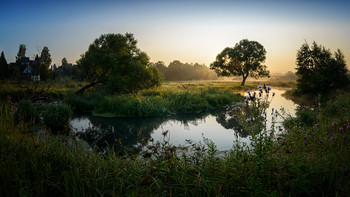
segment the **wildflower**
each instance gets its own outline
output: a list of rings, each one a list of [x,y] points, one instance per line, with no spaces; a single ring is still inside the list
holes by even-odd
[[[273,92],[272,96],[275,96],[275,92]]]
[[[350,129],[350,128],[349,124],[346,128],[346,129]]]
[[[249,90],[247,92],[250,96],[250,90]]]
[[[249,117],[247,120],[246,118],[246,122],[249,123],[250,121]]]
[[[259,84],[258,89],[262,89],[262,86],[260,85]]]
[[[267,88],[268,91],[272,89],[271,88],[269,85]]]
[[[332,125],[336,125],[337,124],[334,120],[332,124]]]
[[[286,143],[286,140],[282,140],[282,143]]]
[[[343,127],[341,127],[340,126],[339,131],[342,131],[343,129]]]
[[[306,136],[303,136],[303,139],[306,139]]]
[[[276,155],[279,155],[281,153],[276,153]]]
[[[320,143],[322,143],[322,140],[319,140]]]
[[[347,138],[345,137],[347,136],[343,136],[343,139]]]
[[[306,142],[304,140],[303,145],[306,145]]]
[[[317,122],[315,126],[318,127],[319,127],[319,124]]]
[[[334,139],[333,135],[330,139],[330,141],[333,141]]]

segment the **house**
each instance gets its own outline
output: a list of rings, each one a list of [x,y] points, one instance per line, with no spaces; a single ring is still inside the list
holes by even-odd
[[[20,71],[22,67],[23,71],[21,72],[22,78],[22,80],[29,80],[36,81],[40,81],[40,66],[38,61],[34,60],[30,60],[29,57],[22,57],[20,61],[18,61],[17,65],[20,65]]]
[[[32,74],[32,70],[29,65],[27,66],[26,66],[22,73],[22,80],[31,80]]]

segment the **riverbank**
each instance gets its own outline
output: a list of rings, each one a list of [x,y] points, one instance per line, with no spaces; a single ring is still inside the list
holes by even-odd
[[[260,149],[247,149],[243,144],[238,144],[223,157],[216,157],[216,145],[207,140],[204,144],[189,143],[188,148],[192,150],[192,154],[178,156],[176,147],[168,145],[165,132],[163,142],[149,147],[149,151],[140,153],[136,155],[124,155],[111,151],[105,155],[101,155],[83,150],[77,143],[73,143],[65,138],[49,135],[44,138],[35,133],[30,133],[24,124],[15,122],[10,110],[4,105],[0,107],[0,158],[0,192],[1,196],[33,195],[46,196],[94,196],[99,195],[124,196],[218,196],[306,196],[346,196],[350,190],[350,178],[348,170],[350,166],[350,126],[349,114],[350,108],[349,93],[343,93],[331,101],[322,111],[317,112],[317,119],[312,126],[307,126],[294,122],[282,138],[272,141],[266,138],[259,138]]]

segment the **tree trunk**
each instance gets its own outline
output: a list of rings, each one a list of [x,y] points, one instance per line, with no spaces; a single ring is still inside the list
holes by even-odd
[[[243,75],[243,80],[241,84],[241,86],[244,86],[245,84],[246,78],[247,80],[248,75],[246,76]]]
[[[96,82],[91,82],[91,83],[86,85],[80,89],[75,92],[76,95],[82,94],[85,90],[94,86],[98,83]]]

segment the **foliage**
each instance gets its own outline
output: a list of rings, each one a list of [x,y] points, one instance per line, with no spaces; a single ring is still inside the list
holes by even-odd
[[[72,116],[72,111],[68,105],[62,104],[55,105],[51,104],[53,105],[49,105],[46,110],[43,114],[43,121],[45,125],[53,131],[57,131],[61,130],[66,126],[68,125],[70,117]]]
[[[225,105],[242,100],[240,95],[234,94],[226,91],[222,91],[216,88],[210,88],[206,90],[196,91],[183,91],[179,92],[165,91],[147,91],[137,94],[116,95],[110,96],[102,96],[98,94],[92,94],[86,97],[69,95],[65,98],[65,103],[71,106],[72,109],[77,112],[93,112],[94,115],[120,117],[147,117],[162,116],[174,114],[179,114],[198,113],[213,109],[223,108]]]
[[[67,65],[68,63],[67,59],[64,57],[61,62],[62,62],[62,65]]]
[[[7,78],[8,78],[8,74],[9,74],[8,72],[9,70],[5,56],[3,51],[1,52],[0,61],[0,79]]]
[[[206,66],[203,63],[202,65],[197,63],[193,64],[183,63],[177,60],[176,60],[172,62],[167,66],[165,66],[164,62],[159,61],[153,64],[161,73],[165,80],[170,81],[175,81],[194,80],[213,80],[217,79],[217,77],[215,73]]]
[[[297,88],[300,93],[305,94],[320,95],[328,93],[334,89],[341,88],[349,84],[349,77],[347,76],[347,72],[345,58],[343,54],[339,49],[333,55],[328,48],[328,50],[324,47],[314,42],[311,48],[308,43],[304,43],[298,51],[296,60],[298,80],[297,81]]]
[[[243,39],[232,48],[226,47],[221,53],[217,55],[216,60],[209,67],[214,70],[218,75],[225,76],[242,76],[243,79],[241,84],[243,87],[248,76],[256,78],[262,77],[266,76],[269,77],[269,72],[267,69],[266,65],[262,65],[266,58],[266,51],[264,47],[260,43],[256,41],[250,41],[246,39]]]
[[[56,136],[45,134],[25,134],[19,132],[21,125],[15,125],[10,110],[4,105],[0,105],[0,154],[1,160],[6,162],[0,162],[0,196],[30,196],[34,195],[43,196],[150,196],[347,196],[350,188],[350,179],[348,170],[350,165],[350,142],[348,138],[350,133],[349,123],[328,121],[334,117],[328,116],[315,126],[309,127],[294,127],[293,131],[272,142],[262,143],[261,149],[254,149],[238,141],[232,149],[224,153],[220,153],[209,139],[204,139],[204,143],[194,143],[190,141],[182,147],[176,147],[169,144],[167,132],[164,132],[164,140],[160,142],[155,142],[145,147],[144,151],[135,155],[123,155],[110,151],[105,155],[98,154],[93,151],[87,151],[83,149],[79,142],[67,137]]]
[[[76,93],[81,93],[86,89],[99,84],[105,85],[108,91],[113,93],[128,92],[132,92],[160,85],[160,78],[159,71],[154,68],[149,66],[149,59],[145,52],[140,51],[136,46],[137,42],[134,38],[132,34],[126,33],[125,35],[119,34],[108,34],[102,35],[90,45],[88,51],[85,52],[77,62],[85,77],[85,80],[90,82]]]
[[[29,100],[21,100],[18,104],[16,114],[17,120],[32,121],[37,120],[37,123],[39,119],[39,115],[38,112],[34,106],[33,106]]]
[[[40,79],[45,80],[49,78],[49,66],[50,66],[52,62],[51,55],[49,51],[48,47],[45,46],[42,50],[41,52],[40,59]]]
[[[19,50],[16,57],[16,61],[20,61],[21,59],[22,58],[27,56],[25,56],[26,52],[26,45],[22,44],[20,44],[19,49]]]

